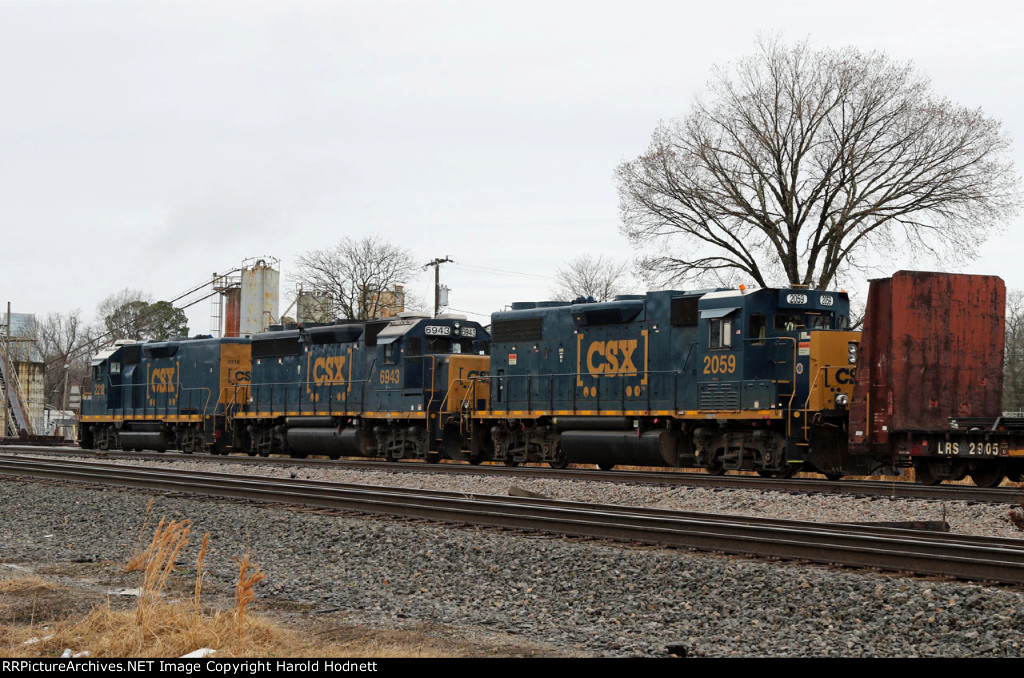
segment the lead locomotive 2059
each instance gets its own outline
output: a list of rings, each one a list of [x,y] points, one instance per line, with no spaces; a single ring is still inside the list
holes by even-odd
[[[147,343],[121,342],[95,356],[80,413],[80,444],[88,449],[179,449],[188,452],[346,456],[479,462],[618,465],[702,468],[712,474],[741,469],[777,478],[808,470],[828,476],[898,474],[910,467],[925,484],[971,476],[977,485],[990,486],[1024,473],[1024,422],[1001,417],[1005,287],[998,277],[905,271],[871,282],[863,331],[850,331],[847,293],[800,289],[657,291],[601,303],[527,302],[493,314],[490,329],[460,317],[413,317],[278,328],[246,338],[199,338]]]

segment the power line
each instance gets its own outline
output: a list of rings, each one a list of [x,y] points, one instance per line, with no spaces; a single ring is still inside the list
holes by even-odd
[[[446,308],[451,311],[455,311],[461,313],[465,313],[465,314],[478,316],[490,319],[490,314],[486,314],[460,309],[454,308],[450,306]]]
[[[463,267],[471,271],[485,272],[494,274],[528,278],[540,279],[554,281],[558,280],[555,277],[529,273],[512,271],[507,270],[462,263],[454,263],[458,267]]]

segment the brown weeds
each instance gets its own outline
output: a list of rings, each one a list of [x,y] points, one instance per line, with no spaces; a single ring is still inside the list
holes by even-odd
[[[1010,509],[1008,513],[1008,520],[1015,528],[1021,531],[1024,531],[1024,494],[1017,500],[1021,508]]]
[[[235,559],[239,564],[239,577],[236,585],[235,602],[235,611],[236,623],[239,640],[241,640],[243,633],[244,618],[248,607],[255,596],[253,588],[255,584],[265,579],[266,575],[251,561],[247,552],[242,559]]]

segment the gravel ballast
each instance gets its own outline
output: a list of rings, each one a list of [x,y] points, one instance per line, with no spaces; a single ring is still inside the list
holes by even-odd
[[[388,628],[428,623],[503,632],[580,656],[665,656],[666,644],[681,643],[689,656],[888,656],[1021,656],[1024,643],[1024,593],[1016,589],[646,547],[500,531],[294,510],[278,506],[3,478],[4,519],[0,524],[0,561],[17,564],[90,560],[125,562],[135,548],[151,496],[153,516],[192,520],[192,535],[210,533],[211,547],[205,566],[214,583],[227,587],[234,581],[237,566],[232,560],[248,551],[268,576],[256,593],[266,604],[287,603],[315,610],[342,609],[351,621]],[[372,484],[401,484],[486,494],[505,494],[512,484],[556,498],[823,521],[946,519],[954,531],[1020,538],[1006,519],[1009,507],[885,499],[875,500],[759,492],[628,486],[586,482],[301,469],[301,478]],[[265,473],[287,477],[296,469],[268,468]],[[194,553],[181,558],[194,563]]]

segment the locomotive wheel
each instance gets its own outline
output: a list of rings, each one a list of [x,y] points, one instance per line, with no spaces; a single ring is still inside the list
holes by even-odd
[[[510,457],[505,459],[503,463],[507,466],[512,467],[518,466],[519,462],[514,459]]]
[[[834,472],[832,473],[826,473],[824,474],[827,479],[831,481],[837,481],[843,478],[845,474],[838,472]]]
[[[929,462],[925,461],[921,461],[914,464],[915,478],[918,483],[925,485],[939,485],[942,481],[935,474]]]
[[[427,463],[434,464],[440,463],[441,459],[441,454],[438,452],[428,452],[425,456],[425,460]]]
[[[553,460],[548,462],[549,466],[552,468],[561,470],[567,468],[569,464],[568,460],[566,456],[559,445],[555,452]]]
[[[604,462],[596,464],[597,468],[603,471],[609,471],[616,467],[614,463],[607,462]]]
[[[980,487],[989,488],[997,487],[1002,481],[1004,474],[1002,467],[996,463],[981,470],[976,470],[970,473],[972,480],[976,486]]]
[[[724,466],[720,463],[704,468],[707,474],[715,476],[720,476],[725,474],[725,470]]]

